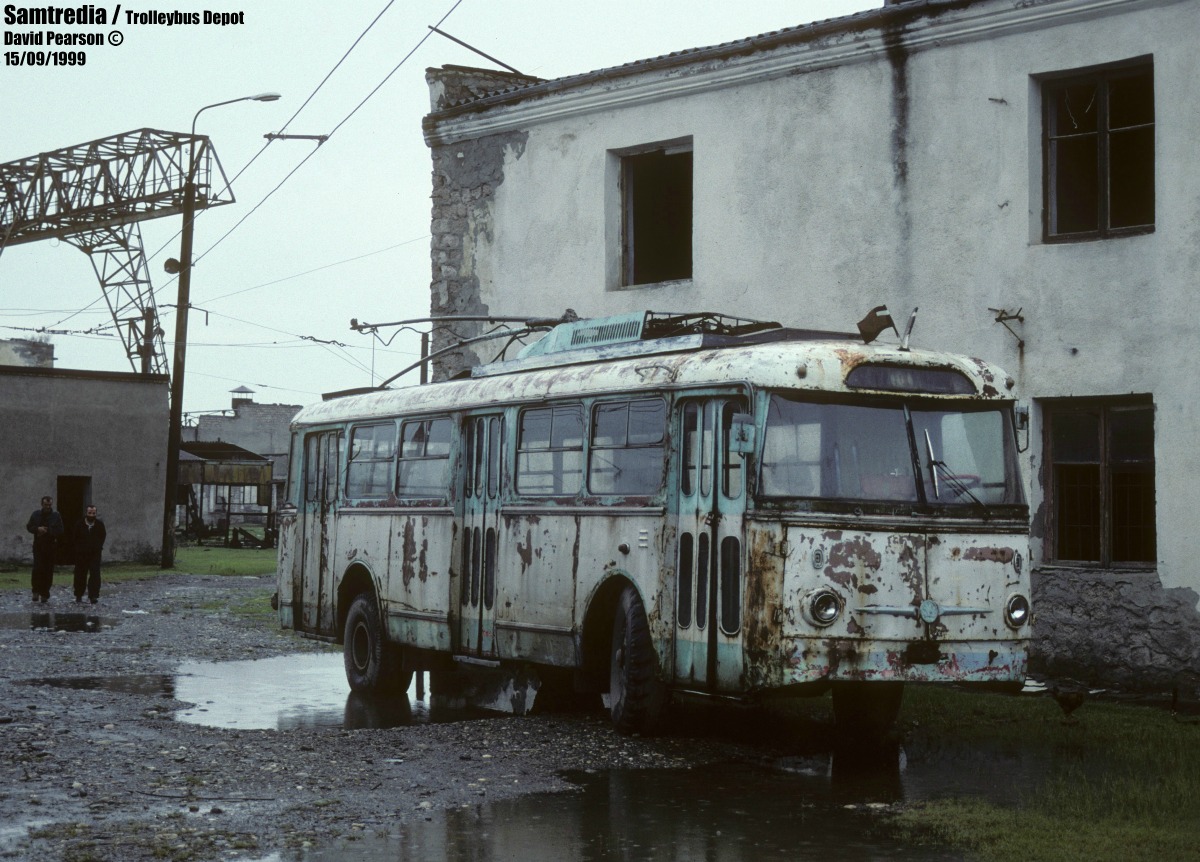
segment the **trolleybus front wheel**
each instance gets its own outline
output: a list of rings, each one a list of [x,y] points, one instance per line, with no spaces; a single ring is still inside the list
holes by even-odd
[[[635,589],[630,586],[625,588],[617,604],[614,620],[611,650],[609,695],[611,719],[616,730],[622,734],[647,733],[654,729],[661,717],[665,704],[665,693],[657,674],[657,657],[651,641],[649,626],[643,603]]]
[[[371,593],[362,593],[354,598],[347,615],[344,633],[344,663],[347,679],[352,690],[367,694],[406,691],[411,681],[412,671],[402,672],[400,649],[386,642],[376,601]]]

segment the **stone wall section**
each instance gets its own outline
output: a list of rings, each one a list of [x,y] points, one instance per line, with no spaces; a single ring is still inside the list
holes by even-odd
[[[1048,568],[1035,568],[1032,574],[1032,600],[1034,611],[1034,638],[1031,648],[1031,672],[1057,678],[1068,677],[1095,687],[1114,688],[1146,694],[1177,693],[1182,700],[1200,701],[1200,621],[1196,592],[1188,588],[1164,588],[1156,572]]]
[[[476,140],[433,148],[431,243],[431,316],[486,315],[489,310],[483,294],[491,285],[485,284],[477,267],[477,248],[493,241],[493,201],[499,187],[503,182],[505,160],[510,153],[518,159],[524,152],[527,133],[516,132],[484,137]],[[465,347],[451,352],[434,362],[431,380],[445,380],[479,363],[482,356],[490,356],[486,344],[479,348]],[[430,350],[434,353],[486,331],[483,323],[454,322],[433,328]]]

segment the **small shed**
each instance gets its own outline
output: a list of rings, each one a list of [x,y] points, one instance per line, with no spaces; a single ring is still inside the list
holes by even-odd
[[[183,441],[180,446],[177,504],[185,509],[176,522],[184,536],[198,541],[220,537],[224,544],[236,546],[246,544],[264,547],[274,546],[275,527],[271,490],[273,463],[271,459],[230,443],[222,442]],[[261,527],[261,536],[247,527]]]

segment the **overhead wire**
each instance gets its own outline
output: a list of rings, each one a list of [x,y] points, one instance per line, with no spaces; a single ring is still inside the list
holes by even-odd
[[[384,6],[281,128],[281,132],[287,129],[313,99],[393,4],[396,0],[389,0]],[[285,184],[317,151],[318,147],[311,151],[272,189],[247,213],[207,249],[192,261],[193,265],[209,254],[235,231]],[[384,77],[326,136],[326,141],[352,118],[416,52],[432,34],[432,30],[427,30],[408,53]],[[229,186],[244,173],[276,139],[271,138],[228,182]],[[98,298],[53,324],[54,328],[95,306],[103,297]],[[151,260],[161,254],[182,232],[183,227],[146,259]],[[438,26],[445,22],[464,0],[456,0],[449,10],[438,21]],[[152,292],[155,296],[175,282],[176,278],[172,278]],[[265,284],[224,295],[218,298],[223,298],[265,286]],[[422,237],[399,244],[393,248],[424,238]],[[204,210],[193,215],[193,222]],[[318,267],[311,272],[328,267]]]

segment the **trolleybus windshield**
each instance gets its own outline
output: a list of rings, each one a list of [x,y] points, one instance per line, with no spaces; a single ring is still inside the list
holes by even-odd
[[[864,501],[924,503],[933,506],[968,506],[1019,505],[1024,503],[1017,465],[1014,437],[1008,407],[947,408],[941,403],[935,410],[920,402],[879,404],[866,401],[826,403],[799,400],[789,395],[772,395],[766,421],[759,490],[762,496]]]

